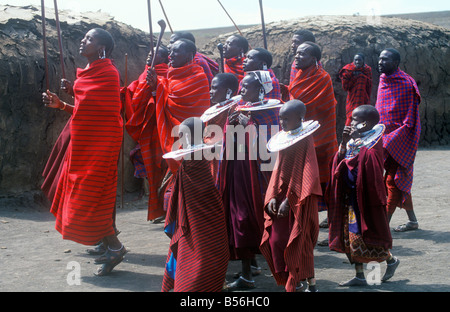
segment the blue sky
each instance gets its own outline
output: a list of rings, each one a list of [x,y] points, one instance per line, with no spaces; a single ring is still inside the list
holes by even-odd
[[[357,13],[361,15],[379,15],[424,12],[450,10],[450,1],[446,0],[371,0],[367,1],[363,0],[356,1],[352,0],[343,1],[335,0],[263,0],[265,23],[313,15],[351,15]],[[171,25],[174,31],[229,26],[233,25],[217,0],[161,0]],[[149,31],[147,12],[147,0],[110,0],[106,1],[92,0],[57,0],[59,10],[69,9],[80,12],[101,10],[108,13],[117,20],[145,31]],[[240,25],[261,23],[259,0],[219,0],[236,23]],[[151,0],[153,31],[157,32],[159,28],[157,21],[164,18],[159,0]],[[40,7],[42,0],[0,0],[0,4],[9,4],[18,6],[32,4]],[[46,7],[53,8],[54,0],[45,0]]]

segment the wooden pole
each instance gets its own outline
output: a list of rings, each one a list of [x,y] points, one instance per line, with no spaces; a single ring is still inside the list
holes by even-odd
[[[46,34],[46,28],[45,23],[46,25],[45,11],[45,7],[44,0],[41,0],[41,15],[42,25],[43,45],[44,60],[45,76],[45,82],[46,80],[45,90],[46,92],[49,88],[49,82],[48,63],[47,49]]]
[[[240,35],[244,37],[242,33],[234,21],[228,13],[227,11],[220,1],[221,0],[217,0],[223,9],[234,25],[236,29],[237,29]]]
[[[57,2],[57,0],[54,0],[54,4],[55,14],[56,23],[58,39],[59,49],[60,63],[62,74],[62,78],[66,78],[63,53],[62,43],[62,39],[60,26],[58,9]]]
[[[170,30],[173,35],[173,30],[170,23],[168,19],[163,5],[161,0],[159,0],[160,5],[166,20]]]
[[[262,0],[259,0],[260,9],[261,19],[262,28],[263,34],[264,47],[267,51],[267,45],[266,32],[264,18],[263,7]]]

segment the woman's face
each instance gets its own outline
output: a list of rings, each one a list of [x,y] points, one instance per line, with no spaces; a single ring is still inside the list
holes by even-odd
[[[95,30],[91,30],[87,32],[85,36],[81,41],[79,52],[82,55],[89,59],[94,57],[99,57],[100,53],[105,47],[99,43],[97,38],[96,37],[96,32]]]

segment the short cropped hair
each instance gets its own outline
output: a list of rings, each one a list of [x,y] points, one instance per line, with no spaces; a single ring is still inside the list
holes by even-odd
[[[305,29],[301,29],[294,32],[294,35],[297,35],[301,37],[306,41],[314,42],[315,44],[315,38],[314,34],[310,31]]]
[[[234,74],[230,73],[220,73],[216,75],[215,74],[214,78],[217,78],[220,82],[224,84],[225,87],[231,89],[233,93],[238,91],[239,86],[239,82],[237,78]]]
[[[393,60],[396,61],[398,61],[400,64],[401,57],[399,51],[393,48],[387,48],[383,50],[391,52],[393,56]]]
[[[115,45],[114,39],[113,38],[111,34],[107,31],[101,28],[94,28],[95,34],[95,38],[97,38],[100,44],[105,46],[105,55],[108,59],[110,57]]]
[[[302,44],[306,44],[310,46],[311,46],[311,55],[315,57],[317,61],[320,61],[321,57],[321,49],[316,43],[308,41],[307,41]]]
[[[261,60],[265,62],[267,66],[267,68],[270,68],[272,64],[273,60],[272,54],[267,50],[263,48],[254,48],[253,50],[259,51],[258,52],[257,56],[259,60]]]

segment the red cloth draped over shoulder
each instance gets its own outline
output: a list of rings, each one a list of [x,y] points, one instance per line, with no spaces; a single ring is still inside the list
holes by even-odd
[[[330,250],[345,253],[344,239],[343,237],[344,215],[343,199],[345,183],[344,176],[348,174],[348,170],[357,170],[356,192],[361,223],[361,233],[364,241],[367,245],[378,246],[388,249],[392,248],[392,242],[386,208],[387,195],[383,180],[383,174],[384,170],[383,163],[383,144],[381,140],[370,149],[362,147],[358,155],[350,159],[346,159],[339,161],[338,153],[335,154],[331,165],[331,179],[325,195],[328,207],[329,241]]]
[[[193,160],[191,161],[183,161],[178,171],[174,177],[173,190],[169,203],[166,217],[165,226],[175,224],[175,228],[171,238],[168,260],[173,252],[176,262],[176,276],[174,281],[165,271],[162,286],[162,291],[168,291],[172,289],[177,292],[217,292],[222,290],[229,259],[228,241],[224,210],[221,198],[210,173],[210,163],[205,160]]]
[[[113,216],[115,206],[117,186],[117,164],[123,136],[119,79],[119,74],[116,68],[109,59],[99,59],[86,68],[77,70],[77,78],[74,83],[75,106],[72,117],[71,126],[71,140],[68,147],[65,163],[52,206],[51,211],[56,217],[56,229],[67,239],[86,245],[93,245],[106,236],[114,235]]]
[[[41,189],[49,201],[52,202],[57,188],[67,150],[70,140],[70,127],[71,119],[69,119],[60,134],[52,150],[42,174],[44,180],[41,186]]]
[[[299,70],[296,77],[290,84],[289,89],[291,95],[291,99],[300,99],[306,106],[306,111],[305,120],[315,120],[319,122],[320,128],[314,132],[314,143],[318,159],[321,183],[326,183],[329,179],[329,165],[332,158],[337,149],[336,124],[336,101],[330,75],[320,66],[312,66],[305,70]]]
[[[289,274],[288,281],[284,279],[282,274],[276,272],[269,239],[272,234],[271,229],[273,222],[277,222],[265,210],[264,214],[265,218],[263,235],[260,248],[262,253],[267,261],[275,279],[278,285],[286,285],[286,291],[293,291],[300,281],[314,276],[314,260],[313,249],[316,244],[319,231],[318,216],[318,196],[322,196],[322,191],[318,177],[319,171],[317,159],[314,147],[314,141],[312,136],[308,136],[297,143],[279,152],[266,193],[264,205],[266,208],[271,199],[276,198],[278,205],[287,198],[290,206],[290,220],[291,228],[287,245],[283,255]]]
[[[364,64],[363,68],[359,69],[352,63],[346,65],[340,70],[339,74],[342,84],[343,89],[347,91],[346,106],[346,125],[350,125],[352,112],[358,106],[366,104],[370,104],[370,99],[372,87],[372,72],[371,68],[366,64]],[[357,75],[353,74],[356,72],[360,73]]]
[[[243,69],[243,63],[245,59],[245,57],[234,57],[229,59],[225,59],[224,66],[224,73],[231,73],[235,75],[238,79],[239,83],[244,77],[245,73]]]
[[[156,95],[152,97],[152,92],[144,79],[140,80],[133,95],[131,102],[127,101],[127,116],[130,115],[126,128],[131,137],[140,144],[149,183],[148,221],[164,215],[163,205],[159,203],[158,190],[168,165],[173,174],[177,171],[179,163],[173,160],[165,161],[161,155],[171,151],[174,140],[172,136],[172,129],[188,117],[199,117],[210,105],[209,84],[203,69],[197,65],[192,63],[180,68],[169,68],[167,79],[159,76]]]

